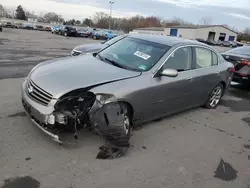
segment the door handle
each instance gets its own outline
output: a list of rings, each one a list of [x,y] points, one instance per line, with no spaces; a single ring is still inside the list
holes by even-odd
[[[192,81],[193,79],[193,77],[190,77],[185,80],[187,81]]]

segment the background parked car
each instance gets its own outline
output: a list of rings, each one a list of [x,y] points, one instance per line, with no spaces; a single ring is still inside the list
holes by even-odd
[[[217,45],[216,41],[211,40],[207,40],[206,43],[206,44],[211,45]]]
[[[206,40],[198,38],[196,38],[197,41],[203,43],[207,44],[206,43]]]
[[[105,36],[106,32],[102,30],[94,30],[92,33],[92,38],[96,40],[100,39],[103,40],[107,40],[107,36],[106,35]]]
[[[50,29],[52,29],[52,33],[59,34],[60,30],[63,26],[57,25],[58,26],[54,26]]]
[[[19,29],[23,28],[23,27],[22,23],[15,23],[15,28]]]
[[[77,33],[77,36],[80,37],[89,37],[91,35],[87,28],[78,28],[76,29]]]
[[[7,23],[3,24],[3,27],[9,28],[13,28],[13,26],[11,22],[5,22]]]
[[[226,61],[233,63],[235,68],[235,72],[233,77],[233,81],[244,84],[245,85],[250,85],[250,46],[242,46],[244,47],[240,47],[233,49],[232,49],[223,53],[222,54],[222,55]]]
[[[37,26],[37,30],[41,31],[45,31],[45,28],[41,25],[37,25],[36,28]]]
[[[58,26],[52,26],[51,29],[51,33],[55,33],[56,28],[58,28]]]
[[[89,53],[93,53],[99,51],[104,48],[124,38],[128,36],[127,34],[123,34],[125,35],[121,35],[109,40],[105,41],[101,43],[88,44],[76,46],[72,51],[71,54],[71,56],[76,56],[85,54]]]
[[[51,27],[46,26],[45,29],[45,31],[51,31]]]
[[[31,30],[37,29],[31,24],[29,23],[23,23],[23,27],[21,28]]]
[[[237,47],[245,46],[243,45],[245,44],[237,41],[235,42],[237,45]]]
[[[229,41],[223,41],[221,44],[221,46],[228,47],[237,47],[237,44],[235,42]]]
[[[70,36],[77,36],[77,30],[75,28],[68,26],[63,26],[61,27],[60,27],[59,31],[59,35]]]

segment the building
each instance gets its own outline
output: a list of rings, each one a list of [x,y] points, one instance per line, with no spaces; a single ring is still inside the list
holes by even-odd
[[[181,37],[189,39],[201,39],[205,40],[222,41],[236,41],[237,39],[237,33],[233,31],[222,25],[201,25],[203,26],[195,25],[188,25],[186,26],[177,26],[162,28],[159,27],[141,28],[133,30],[134,33],[156,34],[160,35],[164,35]]]
[[[34,23],[38,22],[37,18],[33,17],[29,17],[28,20],[28,22],[33,23]]]

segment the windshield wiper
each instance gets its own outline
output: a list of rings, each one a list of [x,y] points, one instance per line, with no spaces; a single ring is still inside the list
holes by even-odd
[[[120,68],[127,69],[125,67],[114,61],[107,58],[104,58],[104,59],[113,65],[118,67]]]

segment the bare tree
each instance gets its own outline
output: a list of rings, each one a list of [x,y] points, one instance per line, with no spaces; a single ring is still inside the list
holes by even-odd
[[[200,25],[211,25],[212,23],[212,18],[207,16],[205,16],[201,18],[199,22]]]
[[[0,17],[13,18],[14,18],[15,14],[15,10],[13,9],[8,9],[5,7],[3,7],[0,3]]]
[[[108,28],[109,24],[109,15],[103,12],[96,12],[93,18],[94,24],[95,22],[96,27],[104,28]]]
[[[54,12],[48,12],[50,13],[46,13],[44,16],[44,20],[49,23],[50,22],[62,22],[65,20],[62,18],[63,17],[59,15]]]
[[[250,32],[250,28],[245,28],[243,33],[246,34],[248,34],[249,36]]]

